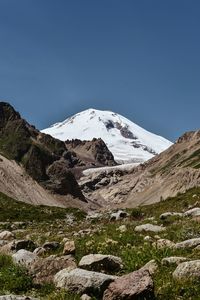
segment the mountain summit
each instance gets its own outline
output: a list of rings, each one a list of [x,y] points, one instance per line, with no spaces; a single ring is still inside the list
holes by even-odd
[[[104,111],[93,109],[88,109],[72,116],[61,122],[55,124],[48,128],[43,130],[42,132],[49,134],[54,137],[63,141],[75,139],[86,140],[91,140],[94,138],[100,138],[104,141],[118,163],[141,163],[151,158],[155,155],[163,151],[173,144],[166,139],[162,137],[149,132],[119,114],[109,111]]]

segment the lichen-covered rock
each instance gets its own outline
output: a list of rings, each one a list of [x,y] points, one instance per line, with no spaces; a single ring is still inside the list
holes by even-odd
[[[161,264],[166,266],[173,265],[178,265],[183,262],[188,261],[189,259],[185,257],[172,256],[170,257],[166,257],[162,259]]]
[[[33,275],[35,284],[52,283],[53,281],[54,275],[61,270],[65,268],[69,268],[70,267],[72,269],[77,267],[76,264],[75,260],[71,255],[65,256],[58,256],[52,255],[50,256],[45,258],[41,258],[37,260],[32,264],[31,265],[29,270],[31,275]]]
[[[186,281],[194,279],[200,279],[200,260],[196,260],[192,261],[184,262],[178,265],[176,269],[173,273],[173,278],[177,280],[178,281]]]
[[[70,269],[64,269],[57,273],[54,278],[54,282],[56,286],[56,287],[61,288],[67,289],[69,291],[77,293],[82,294],[94,295],[101,296],[104,291],[112,281],[116,279],[118,277],[109,275],[77,268],[72,270]]]
[[[0,232],[0,240],[13,240],[15,237],[15,235],[10,231],[5,230],[5,231]]]
[[[175,245],[175,243],[167,239],[159,239],[151,245],[153,245],[153,247],[160,249],[169,248],[173,248]]]
[[[72,240],[68,240],[70,241],[66,241],[64,245],[63,254],[65,255],[74,254],[75,252],[75,248],[76,250],[75,246],[75,242]]]
[[[177,249],[181,249],[194,248],[199,245],[200,245],[200,238],[192,238],[194,239],[189,239],[175,244],[174,248]]]
[[[27,267],[29,267],[38,259],[37,255],[29,251],[22,249],[16,252],[16,253],[12,255],[13,261],[17,264],[23,265]]]
[[[103,300],[141,300],[139,299],[151,300],[155,299],[154,292],[154,286],[153,281],[148,271],[144,270],[139,270],[120,277],[110,284],[107,289],[104,293],[103,298]]]
[[[79,263],[79,267],[83,268],[84,269],[96,271],[108,271],[106,272],[119,271],[121,268],[122,270],[123,264],[121,258],[112,255],[94,254],[90,254],[83,257],[82,258]]]

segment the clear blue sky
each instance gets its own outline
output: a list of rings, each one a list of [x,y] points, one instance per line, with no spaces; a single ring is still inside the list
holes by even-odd
[[[0,0],[0,99],[8,101],[16,107],[26,119],[40,129],[49,125],[81,110],[89,108],[106,109],[118,112],[147,129],[173,140],[185,131],[199,128],[200,96],[200,0],[168,0],[21,0]]]

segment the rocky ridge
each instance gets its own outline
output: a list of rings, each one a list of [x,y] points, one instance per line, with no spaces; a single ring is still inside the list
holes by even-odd
[[[184,192],[188,189],[200,185],[200,131],[193,131],[185,134],[177,140],[177,142],[168,149],[153,158],[147,162],[131,169],[124,171],[117,175],[108,171],[103,173],[102,179],[99,173],[87,175],[80,179],[80,183],[85,194],[89,194],[92,200],[100,199],[102,207],[134,207],[141,205],[149,204],[160,201],[170,196],[174,196],[180,192]],[[103,180],[103,184],[101,184],[101,180]]]

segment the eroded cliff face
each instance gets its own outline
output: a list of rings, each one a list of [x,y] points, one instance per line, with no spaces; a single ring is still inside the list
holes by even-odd
[[[109,172],[104,176],[103,185],[99,179],[100,184],[94,183],[98,186],[85,192],[95,200],[100,199],[101,201],[102,207],[132,207],[157,202],[170,196],[174,196],[180,192],[184,192],[188,189],[200,185],[200,131],[188,132],[178,139],[177,142],[168,149],[147,162],[128,171],[124,171],[124,174],[117,175],[117,181],[116,176]],[[87,186],[89,186],[90,178],[93,183],[95,179],[94,173],[83,180],[87,181]]]

